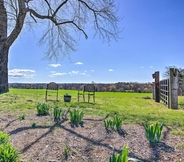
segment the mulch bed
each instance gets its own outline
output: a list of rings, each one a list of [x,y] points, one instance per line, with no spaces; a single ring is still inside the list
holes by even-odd
[[[76,127],[71,127],[69,120],[57,122],[56,124],[50,116],[44,116],[40,117],[35,114],[30,113],[25,115],[25,120],[19,120],[16,116],[8,115],[4,115],[0,117],[0,125],[5,133],[9,133],[11,137],[11,142],[14,146],[21,154],[20,158],[22,162],[59,162],[63,161],[74,162],[107,162],[112,153],[113,147],[116,153],[120,153],[125,144],[127,144],[129,149],[129,157],[137,158],[146,162],[171,162],[184,161],[184,148],[178,146],[178,144],[184,143],[184,136],[178,136],[171,134],[171,128],[164,127],[162,141],[153,145],[150,145],[145,136],[144,128],[140,125],[123,124],[121,132],[114,132],[116,131],[107,132],[104,127],[103,118],[84,115],[83,124]],[[64,152],[64,148],[67,148],[68,152],[68,156],[65,156]],[[35,123],[36,125],[33,129],[32,125]]]

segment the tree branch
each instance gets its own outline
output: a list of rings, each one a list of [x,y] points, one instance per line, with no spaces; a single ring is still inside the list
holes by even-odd
[[[9,48],[13,43],[20,33],[24,24],[24,20],[26,16],[26,12],[27,13],[24,0],[18,0],[19,10],[18,16],[17,17],[16,24],[10,35],[7,37],[6,44]]]
[[[85,35],[85,38],[88,39],[88,36],[85,31],[81,28],[73,21],[64,21],[66,22],[56,23],[56,25],[68,24],[72,24]]]
[[[31,13],[36,17],[40,19],[47,19],[51,20],[54,24],[58,26],[59,25],[68,24],[72,24],[85,35],[86,40],[88,37],[84,30],[77,25],[74,21],[68,21],[70,20],[62,22],[57,22],[57,20],[52,16],[54,15],[48,16],[49,15],[45,16],[47,15],[41,15],[39,14],[35,11],[31,9],[29,9],[30,14]],[[56,13],[55,11],[54,13]]]
[[[52,17],[56,17],[55,16],[59,10],[63,5],[67,3],[68,0],[65,0],[64,2],[59,5],[52,16]]]

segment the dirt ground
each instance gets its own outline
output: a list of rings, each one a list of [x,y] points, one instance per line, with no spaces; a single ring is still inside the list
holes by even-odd
[[[147,162],[175,162],[184,161],[184,148],[178,146],[178,144],[184,143],[184,136],[178,136],[171,134],[171,129],[167,127],[164,127],[162,141],[154,145],[150,145],[145,136],[144,128],[140,125],[131,125],[123,124],[121,133],[115,132],[114,131],[108,132],[104,129],[103,118],[84,115],[83,124],[76,127],[71,127],[69,120],[57,122],[56,124],[50,116],[43,116],[41,117],[31,113],[25,115],[25,120],[20,120],[17,116],[7,115],[0,115],[0,125],[5,133],[9,133],[11,137],[11,141],[14,146],[21,154],[20,158],[22,162],[60,162],[64,161],[73,162],[107,162],[112,152],[112,147],[118,154],[126,143],[129,149],[129,157],[134,157]],[[64,148],[68,150],[68,157],[64,152]],[[32,127],[35,123],[36,127]]]

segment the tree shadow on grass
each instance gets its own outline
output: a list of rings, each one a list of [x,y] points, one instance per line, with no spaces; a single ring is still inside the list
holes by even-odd
[[[9,126],[14,122],[20,119],[17,119],[19,118],[15,119],[11,121],[10,121],[2,128],[3,130],[7,128]]]
[[[155,162],[159,161],[161,157],[161,153],[166,152],[171,153],[171,155],[174,151],[174,148],[167,145],[163,142],[158,142],[160,143],[151,144],[150,146],[152,150],[152,157],[146,160],[147,161],[151,161],[149,162],[155,161]]]
[[[167,145],[163,142],[160,142],[156,143],[150,143],[150,147],[152,150],[152,157],[146,160],[147,161],[151,161],[149,162],[155,161],[155,162],[159,161],[162,152],[172,153],[174,152],[174,148]],[[167,131],[163,132],[163,141],[166,140],[168,135],[171,130],[169,127],[165,126],[166,130]]]
[[[127,137],[125,136],[129,134],[125,131],[127,130],[121,129],[116,131],[118,132],[118,133],[120,136]]]
[[[85,140],[93,145],[97,146],[101,146],[106,148],[112,151],[113,150],[118,153],[122,153],[120,152],[123,151],[115,148],[112,148],[112,146],[107,144],[101,143],[105,140],[96,140],[96,141],[82,135],[70,129],[69,129],[62,125],[59,125],[59,127],[63,129],[68,132],[69,132],[77,137],[82,139]],[[133,153],[128,154],[131,155],[133,157],[138,159],[138,157]],[[139,160],[143,160],[141,159],[139,158]]]
[[[34,129],[48,129],[49,127],[49,130],[41,135],[28,145],[26,146],[21,150],[20,149],[20,153],[23,153],[27,151],[43,138],[45,138],[48,134],[52,133],[55,128],[56,127],[60,128],[70,133],[75,136],[84,140],[92,144],[93,145],[99,146],[109,149],[111,151],[113,150],[112,146],[107,144],[105,144],[103,143],[104,139],[98,140],[94,140],[88,137],[82,135],[78,133],[73,130],[66,127],[61,124],[67,120],[62,120],[60,121],[55,123],[51,126],[37,126],[33,127],[31,126],[25,127],[21,127],[11,131],[8,133],[11,135],[19,133],[23,131]],[[122,150],[121,150],[114,148],[114,150],[116,153],[120,153]],[[130,153],[131,156],[135,158],[137,158],[135,154],[134,156],[134,153]]]
[[[23,131],[34,129],[45,129],[49,128],[49,130],[45,133],[43,134],[34,141],[32,142],[27,146],[23,148],[20,152],[23,153],[25,152],[36,143],[41,139],[48,135],[48,134],[52,133],[52,132],[55,128],[56,127],[58,126],[58,122],[57,122],[51,126],[38,126],[30,127],[32,126],[26,127],[24,127],[18,128],[14,130],[9,132],[10,135],[16,134]],[[64,120],[60,122],[60,124],[64,122],[66,120]]]

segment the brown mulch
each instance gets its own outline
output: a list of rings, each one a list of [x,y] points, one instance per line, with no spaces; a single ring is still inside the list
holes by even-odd
[[[171,134],[171,128],[167,127],[164,127],[162,141],[154,145],[150,145],[145,136],[144,128],[140,125],[123,124],[121,132],[113,132],[115,131],[107,132],[104,127],[103,120],[104,119],[99,117],[85,116],[83,120],[83,124],[76,127],[71,127],[69,120],[57,122],[56,124],[50,116],[44,116],[40,117],[35,114],[25,114],[25,120],[19,120],[17,116],[8,115],[0,116],[0,125],[5,133],[9,133],[11,137],[11,142],[18,150],[21,154],[20,158],[22,162],[59,162],[63,161],[74,162],[107,162],[112,152],[112,147],[118,154],[126,143],[129,148],[129,157],[137,158],[146,162],[171,162],[184,161],[184,148],[178,146],[178,144],[184,143],[184,136],[178,136]],[[68,148],[68,156],[65,156],[64,152],[64,148]],[[36,122],[36,126],[34,129],[31,125]]]

